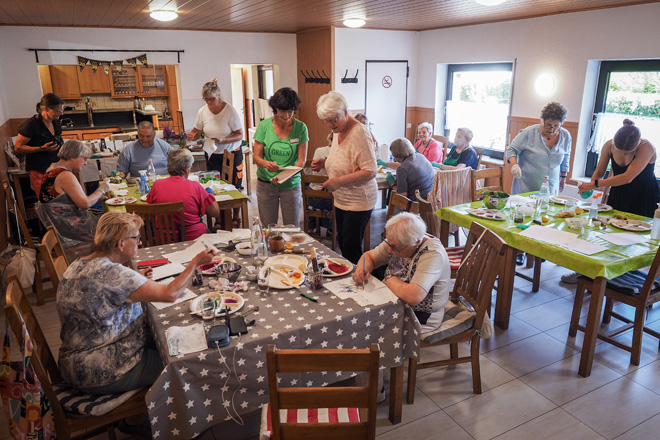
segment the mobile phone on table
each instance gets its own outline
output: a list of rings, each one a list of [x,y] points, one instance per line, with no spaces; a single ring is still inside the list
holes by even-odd
[[[230,327],[230,335],[233,336],[244,334],[247,334],[248,332],[247,326],[244,318],[239,316],[230,318],[229,329]]]

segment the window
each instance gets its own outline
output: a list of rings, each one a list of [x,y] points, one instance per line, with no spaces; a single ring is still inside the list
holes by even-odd
[[[627,61],[601,61],[595,100],[592,129],[589,145],[585,175],[591,176],[596,168],[599,153],[604,143],[613,137],[625,118],[633,120],[642,133],[642,137],[648,140],[655,146],[660,146],[660,60],[631,60]],[[656,161],[656,176],[660,175],[660,161]]]
[[[259,98],[267,100],[274,94],[274,82],[273,65],[258,65],[258,78],[259,94]]]
[[[471,145],[486,149],[485,154],[493,157],[502,158],[506,143],[508,120],[510,105],[513,63],[493,63],[491,64],[461,64],[449,65],[448,69],[445,114],[445,136],[453,136],[459,127],[466,127],[472,130],[474,135]]]

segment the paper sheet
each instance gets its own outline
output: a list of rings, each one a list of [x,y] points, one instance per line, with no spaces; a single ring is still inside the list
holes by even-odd
[[[215,198],[216,201],[219,202],[230,200],[234,199],[233,198],[231,195],[225,194],[221,194],[223,195],[216,195]]]
[[[181,264],[177,262],[174,262],[167,264],[153,268],[153,280],[159,280],[170,276],[177,275],[184,271],[185,267]]]
[[[204,141],[203,151],[205,151],[208,155],[212,155],[216,150],[215,141],[213,138],[205,138]]]
[[[166,330],[166,336],[170,356],[179,356],[204,350],[208,348],[204,328],[202,323],[196,323],[192,325],[180,327],[178,326],[172,326]]]
[[[122,190],[116,190],[112,192],[114,192],[116,196],[128,196],[128,190],[126,189]]]
[[[196,298],[197,296],[195,293],[188,289],[185,289],[177,299],[173,302],[152,302],[151,304],[159,310],[172,306],[176,304],[190,300]],[[172,277],[170,277],[165,279],[158,281],[160,284],[164,284],[166,285],[175,279]]]
[[[172,263],[181,263],[181,264],[189,262],[199,253],[205,250],[206,246],[200,241],[195,241],[192,245],[187,248],[183,250],[163,255],[164,258],[168,258]]]
[[[125,181],[118,184],[112,183],[108,183],[110,188],[113,192],[117,192],[116,191],[124,188],[128,188],[127,181],[126,183]]]
[[[562,246],[583,254],[591,255],[608,249],[603,246],[589,242],[585,240],[579,239],[577,234],[536,225],[533,225],[523,231],[520,235],[555,245]]]
[[[324,284],[324,286],[339,298],[344,299],[353,298],[360,306],[365,307],[371,305],[381,305],[390,302],[395,302],[399,299],[381,281],[371,276],[362,290],[351,278],[347,278]]]
[[[227,244],[229,240],[234,240],[245,239],[250,238],[252,232],[248,229],[244,229],[236,228],[232,230],[234,231],[219,230],[214,234],[204,234],[196,239],[194,241],[203,241],[209,244],[218,245],[218,244],[225,245]]]
[[[609,242],[616,245],[628,245],[648,242],[649,236],[637,234],[632,232],[626,232],[624,233],[611,233],[601,234],[600,238]]]

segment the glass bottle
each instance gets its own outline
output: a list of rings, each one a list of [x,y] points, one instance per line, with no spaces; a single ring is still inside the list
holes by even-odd
[[[658,203],[658,207],[655,212],[654,215],[652,226],[651,235],[650,233],[651,239],[652,240],[660,240],[660,203]]]
[[[151,186],[156,179],[156,171],[151,159],[150,158],[149,163],[149,164],[146,171],[147,180]]]
[[[544,181],[539,191],[540,211],[543,213],[547,212],[549,204],[550,196],[550,190],[548,176],[544,176]]]

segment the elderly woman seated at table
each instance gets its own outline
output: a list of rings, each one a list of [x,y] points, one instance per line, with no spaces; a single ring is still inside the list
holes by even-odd
[[[419,189],[421,197],[426,199],[427,195],[432,189],[435,171],[432,165],[424,155],[416,151],[408,139],[404,138],[400,138],[393,141],[390,147],[391,154],[399,165],[397,169],[396,182],[396,189],[397,193],[404,195],[410,199],[414,199],[415,195],[415,191]]]
[[[147,197],[147,202],[151,204],[183,201],[186,232],[186,240],[193,240],[207,232],[207,228],[202,219],[203,214],[208,214],[214,217],[219,217],[219,207],[213,194],[206,191],[199,182],[188,180],[194,158],[191,152],[186,149],[174,149],[168,155],[168,172],[171,177],[155,181]]]
[[[423,334],[433,330],[441,325],[444,314],[444,305],[448,302],[450,271],[449,260],[445,249],[437,238],[426,235],[426,226],[423,220],[417,215],[403,212],[394,216],[385,224],[387,239],[375,248],[362,255],[353,276],[355,283],[368,282],[371,272],[375,269],[386,265],[383,281],[396,296],[411,306],[421,325]]]
[[[445,159],[439,168],[443,170],[448,170],[469,167],[476,170],[478,166],[478,156],[475,150],[469,145],[473,137],[473,132],[466,127],[457,128],[453,143],[449,141],[447,137],[443,136],[438,136],[439,140],[447,146],[450,150]]]
[[[104,181],[100,183],[98,189],[89,195],[86,195],[78,179],[74,173],[80,173],[82,168],[91,154],[91,149],[85,143],[75,140],[68,140],[62,147],[58,153],[59,161],[51,164],[44,174],[41,184],[39,196],[39,202],[36,207],[37,214],[44,225],[54,225],[60,237],[64,248],[72,261],[76,256],[87,255],[91,250],[98,217],[87,210],[101,200],[109,188],[108,182]]]

